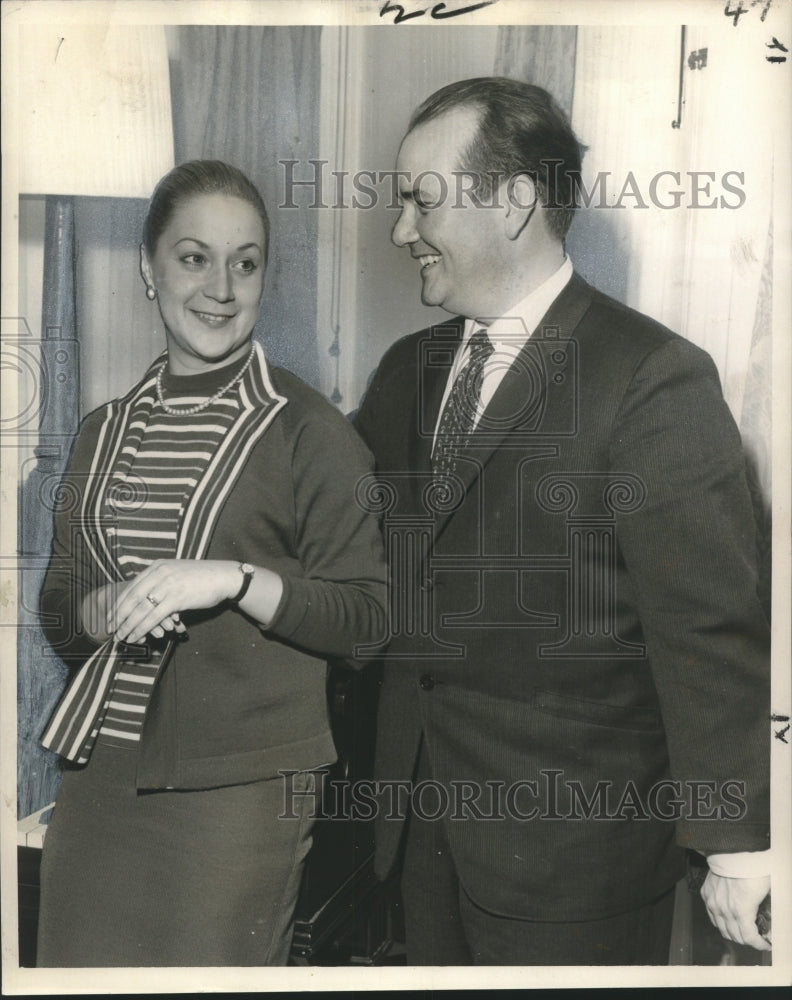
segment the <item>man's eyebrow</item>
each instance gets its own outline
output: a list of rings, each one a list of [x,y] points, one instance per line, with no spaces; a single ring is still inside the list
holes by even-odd
[[[436,200],[422,196],[419,183],[409,188],[405,180],[404,186],[400,186],[398,190],[399,199],[403,202],[413,202],[420,208],[432,208],[437,204]]]
[[[432,207],[435,203],[433,199],[427,199],[421,195],[419,186],[411,189],[409,188],[399,189],[399,195],[402,201],[412,201],[420,207]]]

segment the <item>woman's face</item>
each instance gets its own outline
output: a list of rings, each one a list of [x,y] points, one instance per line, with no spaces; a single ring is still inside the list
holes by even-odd
[[[264,258],[265,234],[262,221],[254,207],[242,199],[224,194],[195,195],[180,203],[160,236],[152,256],[141,248],[141,269],[145,281],[156,289],[159,308],[165,327],[170,369],[174,374],[188,374],[226,365],[247,353],[262,294],[266,262]]]

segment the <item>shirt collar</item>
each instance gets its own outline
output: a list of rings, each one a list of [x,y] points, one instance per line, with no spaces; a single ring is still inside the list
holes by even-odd
[[[466,319],[463,334],[463,343],[466,347],[474,331],[486,324],[489,339],[497,351],[509,354],[518,354],[537,327],[543,316],[573,276],[573,266],[569,257],[565,256],[564,261],[556,271],[539,286],[517,303],[506,316],[500,317],[487,324],[473,319]]]

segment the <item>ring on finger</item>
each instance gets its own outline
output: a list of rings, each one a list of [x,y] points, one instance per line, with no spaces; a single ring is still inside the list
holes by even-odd
[[[160,601],[154,597],[150,592],[146,596],[146,600],[148,601],[155,607],[159,606]]]

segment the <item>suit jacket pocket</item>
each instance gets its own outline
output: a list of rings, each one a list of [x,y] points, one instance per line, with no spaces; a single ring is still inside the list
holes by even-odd
[[[547,715],[609,728],[642,732],[662,729],[662,720],[659,712],[653,708],[637,706],[621,706],[575,698],[548,690],[534,689],[533,707]]]

